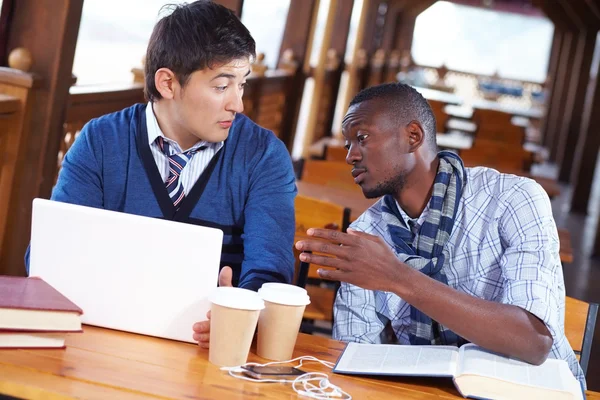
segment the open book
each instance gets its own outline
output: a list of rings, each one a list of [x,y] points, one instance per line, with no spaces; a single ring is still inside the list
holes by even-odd
[[[579,382],[575,379],[565,360],[547,359],[541,366],[534,366],[525,362],[501,356],[472,344],[466,344],[459,348],[452,346],[416,346],[349,343],[337,362],[333,372],[343,374],[409,376],[438,377],[451,377],[456,387],[463,397],[482,399],[527,399],[542,398],[546,400],[582,399],[582,392]]]

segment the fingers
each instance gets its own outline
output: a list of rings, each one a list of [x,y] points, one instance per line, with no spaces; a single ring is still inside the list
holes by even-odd
[[[193,340],[197,341],[200,348],[207,349],[209,348],[210,344],[210,334],[194,334],[193,336]]]
[[[210,330],[210,321],[201,321],[203,322],[198,322],[193,325],[193,331],[196,333],[201,334],[208,333]]]
[[[343,270],[347,269],[347,265],[343,260],[336,258],[319,255],[315,254],[307,253],[302,253],[299,257],[301,261],[307,262],[311,264],[315,264],[334,268],[343,269]]]
[[[303,251],[310,251],[317,252],[343,258],[347,256],[348,252],[350,251],[350,247],[345,247],[329,242],[318,240],[301,240],[296,243],[296,249]]]
[[[329,240],[338,243],[348,245],[357,244],[357,238],[342,232],[329,229],[311,228],[306,232],[309,236],[321,238]]]
[[[344,273],[343,271],[335,270],[324,269],[320,269],[317,271],[320,277],[324,279],[336,281],[345,281],[344,278]]]
[[[219,274],[219,286],[224,287],[229,287],[233,286],[232,283],[232,277],[233,273],[231,267],[227,266],[226,266],[221,269],[221,270]]]

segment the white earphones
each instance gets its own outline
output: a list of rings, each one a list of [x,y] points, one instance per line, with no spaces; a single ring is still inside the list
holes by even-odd
[[[266,383],[292,383],[292,389],[299,395],[319,400],[337,399],[344,400],[351,400],[352,396],[340,388],[329,381],[327,374],[318,372],[311,372],[303,374],[292,380],[284,379],[257,379],[241,374],[243,373],[242,365],[237,367],[222,367],[221,370],[227,371],[232,377],[253,382]],[[321,363],[329,368],[333,368],[334,364],[330,362],[321,360],[311,356],[302,356],[291,360],[271,362],[265,364],[251,363],[246,363],[243,366],[269,366],[277,364],[284,364],[299,361],[299,364],[295,367],[301,367],[304,361],[312,361]]]

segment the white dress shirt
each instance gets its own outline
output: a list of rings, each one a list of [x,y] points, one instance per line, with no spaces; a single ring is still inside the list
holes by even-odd
[[[183,169],[180,175],[181,182],[186,196],[204,171],[213,157],[224,144],[223,142],[211,143],[204,141],[200,141],[190,148],[183,150],[178,143],[164,136],[160,128],[152,107],[152,103],[150,101],[146,108],[146,122],[148,134],[148,139],[151,151],[163,181],[166,182],[169,176],[169,162],[168,158],[161,150],[156,140],[160,136],[169,143],[169,150],[171,154],[178,154],[190,150],[196,149],[202,146],[207,146],[207,148],[194,154],[190,161],[186,165]]]

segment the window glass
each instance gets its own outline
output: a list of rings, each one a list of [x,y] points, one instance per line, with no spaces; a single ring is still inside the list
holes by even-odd
[[[272,69],[276,67],[290,3],[290,0],[244,0],[241,20],[251,33],[256,43],[256,52],[265,54],[265,62],[268,67]]]
[[[417,17],[415,26],[412,53],[413,58],[418,65],[439,67],[444,63],[448,69],[486,75],[497,73],[500,77],[542,83],[546,78],[554,28],[550,20],[543,17],[496,11],[456,4],[440,0]]]
[[[163,5],[170,4],[182,3],[182,0],[84,0],[82,14],[73,67],[73,72],[77,78],[77,85],[82,85],[112,83],[129,83],[134,80],[130,70],[135,67],[141,67],[150,35],[155,24],[168,10],[164,10],[159,14]]]

